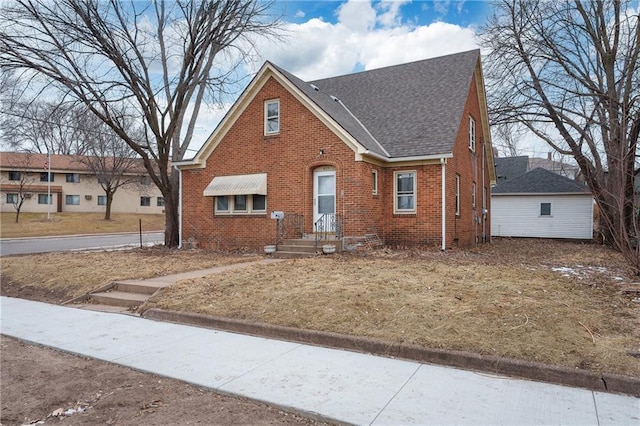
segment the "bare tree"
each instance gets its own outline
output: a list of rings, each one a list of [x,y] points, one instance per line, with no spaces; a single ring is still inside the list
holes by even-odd
[[[492,126],[493,141],[492,144],[505,156],[515,157],[522,154],[522,150],[523,140],[526,134],[526,129],[514,122],[503,122]]]
[[[256,37],[273,36],[278,21],[266,15],[272,3],[255,0],[176,0],[172,2],[157,0],[147,2],[112,0],[16,0],[2,4],[3,24],[0,28],[0,67],[19,72],[26,78],[37,76],[46,82],[48,92],[55,87],[67,96],[82,103],[104,122],[140,156],[150,176],[165,197],[166,215],[165,244],[172,247],[178,245],[178,177],[171,169],[171,161],[182,160],[189,146],[203,100],[218,101],[237,81],[238,70],[243,61],[252,56]],[[130,116],[136,114],[145,129],[145,137],[141,139],[131,135],[119,114],[124,107]]]
[[[86,108],[70,104],[63,104],[51,101],[36,101],[32,102],[20,101],[11,104],[7,103],[1,111],[0,126],[5,138],[7,147],[12,150],[16,150],[63,155],[78,155],[83,153],[85,149],[80,142],[79,129],[75,123],[81,122],[80,118],[86,115]]]
[[[34,183],[35,179],[33,178],[32,171],[34,167],[34,160],[31,153],[25,153],[27,154],[14,157],[14,159],[10,160],[8,166],[12,168],[10,178],[13,178],[12,183],[7,189],[7,198],[11,193],[11,202],[16,210],[15,223],[18,223],[21,210],[25,200],[31,197],[31,193],[30,186]]]
[[[600,230],[605,240],[620,251],[640,270],[638,251],[633,249],[631,239],[633,224],[633,176],[640,126],[640,31],[638,5],[626,0],[559,1],[523,0],[500,0],[495,6],[493,15],[482,32],[483,43],[490,51],[486,62],[490,113],[494,123],[513,122],[522,124],[546,142],[556,151],[574,158],[599,207],[600,213]]]
[[[77,116],[78,122],[73,123],[78,130],[78,135],[85,149],[84,154],[76,156],[76,161],[82,163],[95,174],[101,187],[105,193],[106,203],[104,220],[111,220],[111,208],[114,196],[119,188],[139,182],[141,172],[146,173],[141,161],[133,150],[109,127],[90,112]],[[135,134],[135,127],[132,123],[130,133]]]

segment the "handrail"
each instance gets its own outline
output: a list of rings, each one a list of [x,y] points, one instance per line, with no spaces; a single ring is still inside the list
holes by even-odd
[[[302,238],[304,231],[304,215],[293,213],[285,213],[283,218],[277,221],[276,244],[280,244],[283,240],[291,238]]]
[[[320,240],[328,241],[329,234],[334,234],[336,239],[342,239],[342,216],[337,214],[323,214],[318,220],[314,222],[315,244],[316,250]]]

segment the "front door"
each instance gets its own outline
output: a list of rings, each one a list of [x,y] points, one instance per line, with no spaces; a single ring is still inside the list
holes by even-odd
[[[314,197],[313,201],[314,213],[314,232],[335,232],[336,195],[335,192],[335,170],[328,168],[320,168],[314,172]]]

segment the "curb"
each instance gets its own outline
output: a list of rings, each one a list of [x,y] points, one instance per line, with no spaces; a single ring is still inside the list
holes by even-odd
[[[636,377],[605,373],[601,374],[589,371],[507,358],[503,358],[459,351],[427,348],[415,345],[403,345],[365,337],[343,335],[337,333],[300,329],[234,319],[217,317],[194,313],[187,313],[151,308],[140,316],[149,319],[212,328],[269,338],[273,338],[368,353],[376,355],[442,365],[551,383],[584,388],[597,391],[626,394],[640,397],[640,377]]]

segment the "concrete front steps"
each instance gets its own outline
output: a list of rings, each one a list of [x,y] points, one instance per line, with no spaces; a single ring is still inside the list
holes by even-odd
[[[276,252],[271,256],[275,258],[309,258],[322,253],[322,246],[326,244],[330,244],[335,246],[337,252],[341,251],[341,241],[334,239],[318,241],[318,248],[315,247],[315,238],[303,238],[301,239],[289,239],[284,241],[276,246]]]
[[[168,282],[148,280],[142,281],[128,280],[117,281],[104,288],[99,291],[87,294],[79,307],[87,309],[112,312],[122,312],[131,310],[147,301],[155,292],[169,284]]]

